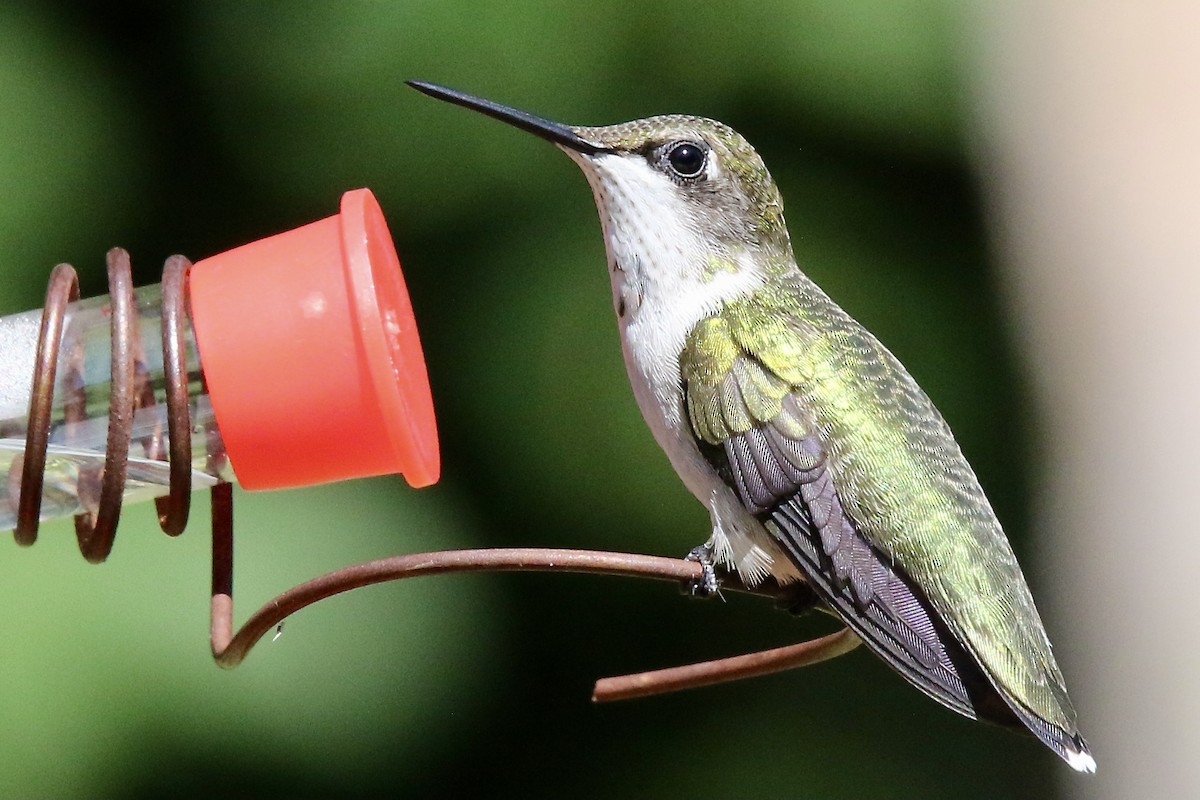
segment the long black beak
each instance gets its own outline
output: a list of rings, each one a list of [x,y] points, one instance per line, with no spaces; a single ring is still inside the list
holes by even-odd
[[[594,154],[612,152],[610,148],[597,145],[584,140],[566,125],[550,121],[504,105],[470,95],[442,86],[418,80],[407,80],[408,85],[429,96],[475,110],[555,143],[584,154]]]

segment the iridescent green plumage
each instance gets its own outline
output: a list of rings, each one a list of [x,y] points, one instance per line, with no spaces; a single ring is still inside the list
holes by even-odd
[[[1011,701],[1069,733],[1076,729],[1075,715],[1020,569],[984,494],[940,414],[892,354],[797,270],[765,291],[734,300],[695,327],[682,362],[690,422],[699,437],[711,445],[724,445],[733,435],[766,426],[795,441],[813,435],[844,510],[872,546],[918,586],[960,642],[975,657],[992,683]],[[789,396],[798,401],[785,411],[783,400]]]

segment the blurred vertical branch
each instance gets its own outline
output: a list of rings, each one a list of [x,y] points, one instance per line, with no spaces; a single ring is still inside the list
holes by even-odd
[[[1200,646],[1174,615],[1194,605],[1190,589],[1200,554],[1193,505],[1200,447],[1200,383],[1194,369],[1200,361],[1200,156],[1200,45],[1200,6],[1193,3],[1088,4],[1023,2],[978,5],[978,85],[983,139],[1008,269],[1007,278],[1047,421],[1037,518],[1040,539],[1052,558],[1040,582],[1062,611],[1050,621],[1086,732],[1101,764],[1097,781],[1069,781],[1072,797],[1200,797],[1200,727],[1195,712],[1200,696],[1193,665],[1200,657]]]

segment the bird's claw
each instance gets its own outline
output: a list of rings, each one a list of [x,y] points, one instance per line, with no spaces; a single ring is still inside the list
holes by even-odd
[[[707,598],[720,595],[720,587],[716,572],[712,546],[705,544],[692,549],[684,559],[701,564],[702,573],[698,578],[685,582],[682,588],[684,593],[692,597]]]

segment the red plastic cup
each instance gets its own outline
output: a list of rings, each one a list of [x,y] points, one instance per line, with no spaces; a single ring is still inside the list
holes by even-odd
[[[413,487],[429,486],[440,477],[440,458],[434,413],[424,358],[396,252],[380,207],[368,188],[344,193],[338,215],[222,253],[194,264],[190,276],[191,309],[199,354],[218,427],[238,483],[249,489],[283,488],[400,472]]]

